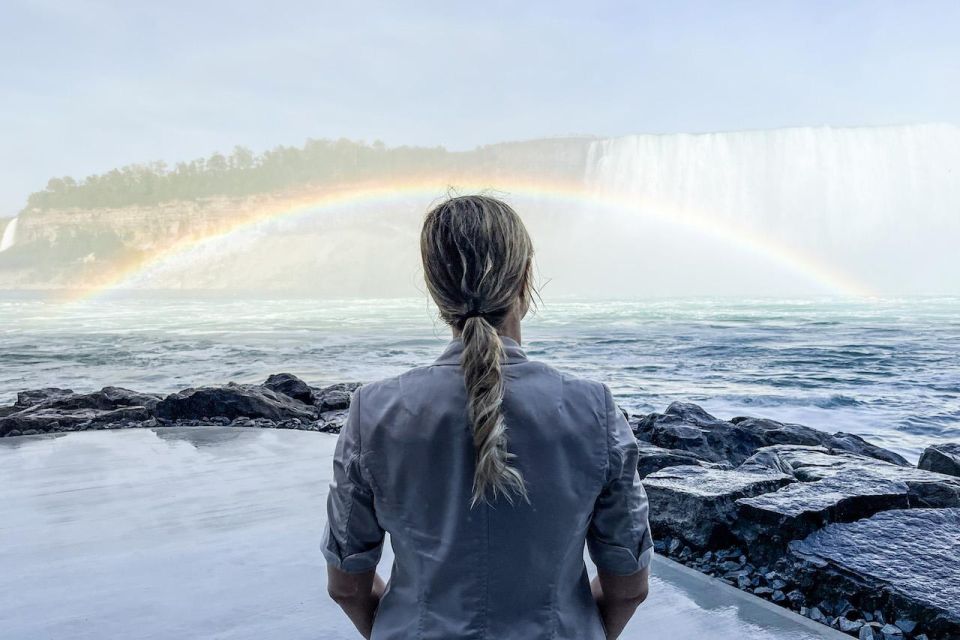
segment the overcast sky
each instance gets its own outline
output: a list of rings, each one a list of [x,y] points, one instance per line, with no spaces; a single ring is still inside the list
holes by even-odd
[[[135,161],[192,159],[241,144],[258,151],[279,144],[302,144],[307,137],[343,137],[396,144],[443,145],[456,150],[499,141],[576,133],[603,135],[731,130],[806,125],[868,125],[938,121],[960,123],[960,2],[711,1],[701,2],[451,2],[190,1],[0,0],[0,217],[19,211],[28,195],[55,175],[83,176]]]

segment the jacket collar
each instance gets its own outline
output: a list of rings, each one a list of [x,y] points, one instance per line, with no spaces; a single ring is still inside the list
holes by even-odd
[[[453,338],[449,343],[441,355],[434,363],[436,365],[459,365],[464,346],[461,338]],[[513,339],[509,337],[500,335],[500,337],[506,357],[505,364],[514,364],[527,361],[527,357],[521,346]]]

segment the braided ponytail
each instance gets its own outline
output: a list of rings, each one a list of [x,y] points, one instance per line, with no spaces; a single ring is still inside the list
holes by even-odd
[[[507,450],[507,430],[502,411],[504,385],[501,367],[505,355],[498,329],[515,304],[528,305],[532,300],[532,243],[518,215],[504,202],[485,196],[462,196],[443,202],[428,213],[421,236],[421,249],[427,286],[445,322],[460,330],[463,349],[461,362],[468,399],[467,413],[472,428],[476,464],[471,505],[502,495],[511,502],[517,496],[528,499],[522,474],[509,463],[515,456]]]

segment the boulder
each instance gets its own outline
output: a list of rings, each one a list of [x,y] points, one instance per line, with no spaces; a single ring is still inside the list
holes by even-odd
[[[27,390],[18,393],[16,402],[14,406],[18,411],[35,405],[48,400],[69,396],[74,394],[73,390],[58,388],[43,388],[45,389]]]
[[[960,477],[960,443],[945,443],[937,445],[933,445],[925,449],[918,463],[918,468],[943,474]]]
[[[951,507],[960,506],[960,480],[955,478],[917,468],[892,464],[872,457],[818,447],[780,445],[764,448],[744,465],[752,468],[760,464],[781,472],[789,469],[794,478],[803,483],[812,483],[829,478],[840,477],[840,481],[855,482],[858,477],[869,483],[887,481],[905,484],[910,507]]]
[[[25,411],[53,410],[65,413],[87,409],[109,411],[125,407],[140,406],[152,411],[163,396],[156,394],[143,393],[119,387],[108,386],[90,394],[68,393],[49,393],[43,398],[31,397]],[[46,389],[42,392],[59,391],[67,391]]]
[[[796,482],[773,492],[737,500],[739,516],[734,523],[733,530],[755,560],[771,561],[779,557],[790,541],[804,537],[830,523],[853,521],[886,510],[909,507],[908,488],[906,484],[867,473],[844,472],[813,482]]]
[[[292,374],[286,373],[282,373],[269,376],[263,386],[277,393],[280,393],[306,404],[310,405],[314,405],[314,396],[312,388],[302,380]]]
[[[21,392],[13,410],[0,417],[0,436],[11,435],[15,433],[41,433],[138,424],[152,419],[160,396],[133,391],[117,387],[105,387],[99,391],[88,394],[78,394],[66,389],[44,389]]]
[[[876,611],[881,616],[873,626],[882,632],[886,625],[935,638],[960,637],[960,534],[960,508],[934,509],[887,510],[856,522],[831,524],[801,540],[790,543],[789,550],[794,576],[810,602],[841,593],[860,611]],[[893,627],[886,629],[886,633],[896,635]]]
[[[719,548],[732,541],[731,527],[737,518],[737,500],[774,491],[794,480],[791,476],[766,469],[753,469],[731,470],[698,466],[672,466],[648,475],[643,481],[650,505],[651,527],[656,535],[678,538],[698,548]]]
[[[353,392],[361,386],[361,383],[340,383],[321,388],[312,388],[314,398],[313,403],[320,412],[339,411],[346,411],[350,405]]]
[[[879,459],[893,464],[907,466],[907,461],[897,454],[868,443],[858,436],[841,432],[832,435],[806,426],[759,418],[739,417],[726,421],[716,418],[694,403],[673,402],[663,414],[653,413],[634,418],[631,423],[637,438],[662,448],[684,451],[695,454],[702,460],[738,466],[763,447],[781,444],[821,446],[832,452],[849,452]]]
[[[707,462],[696,454],[676,449],[665,449],[643,441],[638,441],[638,445],[640,454],[638,464],[639,477],[644,478],[655,472],[668,467],[690,465],[700,465]],[[709,466],[708,462],[705,466]]]
[[[150,420],[153,414],[144,407],[137,406],[106,410],[84,409],[67,412],[61,412],[54,410],[41,410],[16,413],[0,419],[0,437],[10,435],[36,433],[46,433],[58,431],[72,431],[120,424],[124,423],[131,426]]]
[[[231,420],[242,417],[255,418],[262,418],[275,422],[293,419],[312,421],[316,416],[316,410],[283,394],[262,386],[231,383],[227,385],[187,389],[170,395],[159,402],[156,409],[158,417],[169,421],[182,420],[205,420],[217,417],[222,417]]]
[[[825,448],[788,445],[764,447],[739,468],[756,470],[764,467],[771,471],[790,475],[797,481],[775,491],[737,500],[738,516],[732,530],[755,560],[767,562],[779,557],[791,540],[799,539],[831,523],[851,522],[883,511],[916,507],[960,507],[960,482],[948,476],[892,464],[873,458],[845,452],[828,452]]]

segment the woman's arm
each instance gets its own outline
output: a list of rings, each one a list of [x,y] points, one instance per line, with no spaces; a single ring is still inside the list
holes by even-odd
[[[631,575],[621,576],[598,570],[598,574],[591,584],[591,589],[605,627],[607,640],[616,640],[627,624],[640,604],[646,599],[649,589],[648,581],[649,573],[649,566]]]
[[[345,572],[333,566],[328,565],[328,594],[342,609],[353,623],[364,638],[369,639],[371,634],[374,618],[381,598],[385,589],[385,583],[375,570],[359,573],[351,573]]]

